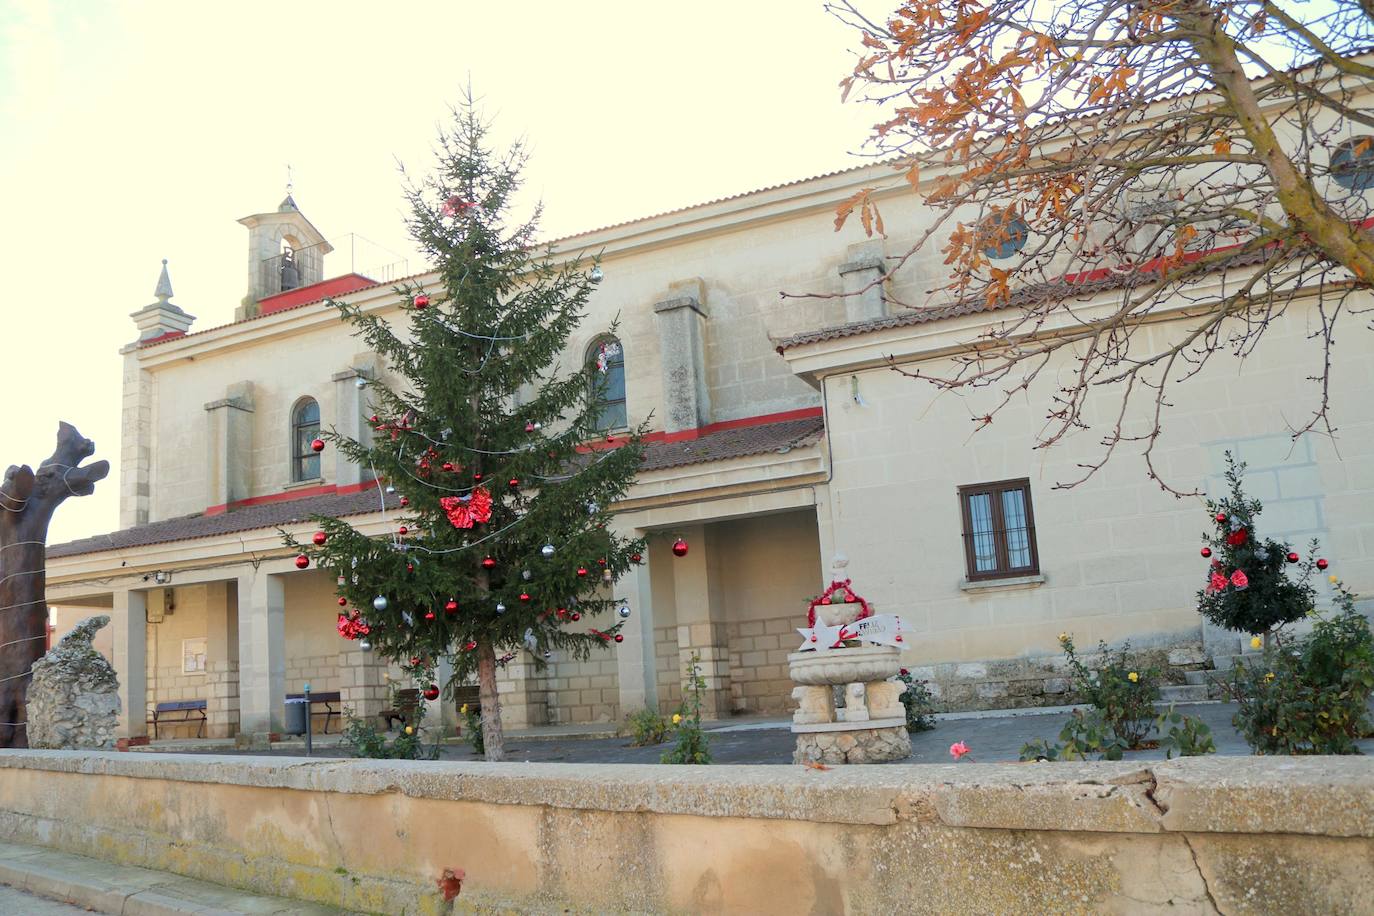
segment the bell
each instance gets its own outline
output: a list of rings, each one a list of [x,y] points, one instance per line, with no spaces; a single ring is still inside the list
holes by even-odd
[[[300,286],[300,280],[299,273],[293,259],[292,253],[289,249],[282,254],[282,264],[280,270],[280,290],[283,292],[295,289]]]

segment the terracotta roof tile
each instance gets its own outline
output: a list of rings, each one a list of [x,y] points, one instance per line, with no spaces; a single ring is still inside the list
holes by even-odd
[[[310,496],[244,507],[216,515],[188,515],[48,547],[47,557],[51,559],[189,540],[288,525],[306,520],[315,515],[343,517],[377,511],[380,497],[374,487],[356,492]],[[649,442],[645,447],[644,470],[659,470],[775,452],[784,452],[816,442],[823,431],[823,419],[818,416],[713,432],[694,440],[675,442]],[[385,497],[388,510],[399,508],[397,495]]]

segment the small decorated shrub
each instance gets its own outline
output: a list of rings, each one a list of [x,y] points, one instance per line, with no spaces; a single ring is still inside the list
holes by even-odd
[[[1318,616],[1310,633],[1297,639],[1285,639],[1282,633],[1275,634],[1260,659],[1235,665],[1227,690],[1240,707],[1232,721],[1257,754],[1359,754],[1355,742],[1372,731],[1368,704],[1374,689],[1374,638],[1368,620],[1354,608],[1355,596],[1337,580],[1335,601],[1337,612],[1328,617]]]
[[[1228,451],[1226,479],[1231,490],[1228,496],[1206,502],[1215,530],[1203,538],[1202,556],[1209,560],[1205,585],[1198,593],[1198,611],[1212,623],[1228,629],[1260,634],[1302,618],[1314,607],[1315,591],[1308,581],[1315,568],[1324,568],[1327,562],[1314,558],[1318,544],[1314,541],[1305,560],[1288,544],[1258,537],[1254,524],[1262,509],[1260,501],[1246,498],[1241,485],[1246,465],[1238,463]]]
[[[906,714],[906,730],[911,733],[934,729],[936,725],[934,718],[934,702],[927,686],[927,682],[914,679],[907,668],[901,668],[897,678],[904,686],[901,698]]]

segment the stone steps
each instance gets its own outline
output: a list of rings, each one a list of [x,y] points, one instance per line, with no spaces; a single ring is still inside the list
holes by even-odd
[[[1160,688],[1160,700],[1164,702],[1181,703],[1187,703],[1205,701],[1209,699],[1207,685],[1193,684],[1164,686]]]

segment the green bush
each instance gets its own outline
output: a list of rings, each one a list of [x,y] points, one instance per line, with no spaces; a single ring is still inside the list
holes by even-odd
[[[1286,640],[1281,631],[1274,633],[1259,662],[1240,662],[1234,667],[1227,689],[1240,708],[1232,720],[1256,754],[1360,754],[1354,742],[1370,733],[1369,700],[1374,690],[1374,638],[1367,620],[1354,607],[1355,595],[1335,582],[1337,612],[1328,618],[1317,614],[1312,631],[1304,637]]]
[[[667,764],[709,764],[711,760],[708,737],[701,726],[701,696],[705,689],[705,682],[700,673],[700,657],[695,652],[691,658],[688,671],[689,686],[680,713],[676,714],[673,721],[676,738],[674,747],[663,753],[661,762]]]
[[[1130,745],[1115,731],[1102,709],[1090,708],[1074,710],[1059,735],[1059,744],[1054,744],[1044,739],[1037,739],[1024,745],[1019,756],[1022,761],[1043,760],[1082,760],[1093,759],[1120,760]]]
[[[671,728],[668,719],[653,710],[641,709],[627,717],[626,726],[632,737],[631,745],[637,747],[662,744],[666,738]]]
[[[1071,634],[1060,634],[1059,640],[1067,656],[1074,689],[1084,701],[1102,713],[1103,722],[1129,749],[1139,748],[1154,726],[1156,715],[1153,704],[1159,697],[1160,670],[1156,667],[1145,667],[1131,663],[1128,643],[1116,650],[1110,650],[1104,641],[1099,643],[1100,666],[1092,672],[1079,660]]]
[[[471,746],[475,754],[485,756],[484,734],[479,710],[464,702],[459,711],[464,717],[466,739]]]
[[[1215,753],[1216,749],[1210,727],[1200,719],[1178,713],[1171,703],[1168,710],[1160,715],[1156,721],[1155,727],[1159,735],[1159,746],[1166,751],[1166,759],[1170,759],[1176,754],[1181,757],[1188,756],[1199,756]]]
[[[345,723],[342,733],[343,741],[351,747],[355,757],[379,759],[438,759],[440,749],[438,743],[428,747],[423,744],[420,729],[409,726],[393,740],[388,741],[385,733],[378,731],[369,721],[354,717],[351,710],[345,709]]]
[[[906,668],[901,668],[897,678],[905,686],[900,698],[905,708],[906,718],[906,729],[910,733],[934,729],[936,724],[934,717],[934,702],[925,681],[915,680]]]

